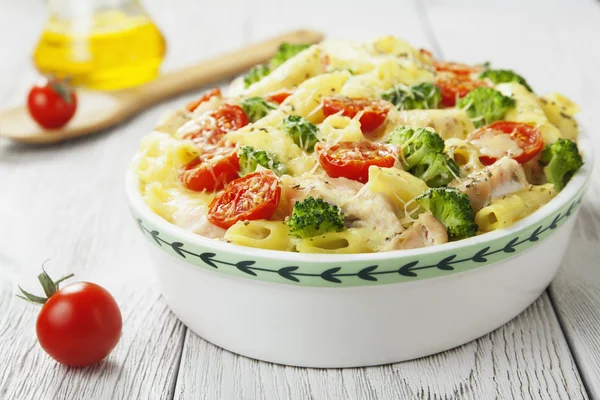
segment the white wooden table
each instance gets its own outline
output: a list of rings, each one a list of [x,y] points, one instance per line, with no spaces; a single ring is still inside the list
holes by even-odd
[[[243,358],[213,346],[190,332],[169,312],[149,268],[143,240],[128,214],[123,188],[124,173],[141,137],[147,133],[161,113],[191,98],[193,94],[156,106],[130,121],[100,135],[49,147],[29,147],[0,140],[0,399],[386,399],[571,399],[600,398],[600,177],[596,173],[582,209],[563,268],[546,293],[525,312],[501,328],[473,342],[441,354],[409,362],[372,368],[319,370],[288,367]],[[360,39],[391,33],[434,51],[438,57],[474,62],[492,60],[496,66],[513,68],[525,76],[538,93],[557,89],[582,105],[581,123],[599,147],[600,103],[600,2],[596,0],[552,1],[398,0],[342,1],[308,0],[288,2],[273,0],[172,1],[146,0],[146,4],[167,37],[170,49],[163,69],[170,70],[294,27],[309,27],[322,30],[330,37]],[[71,369],[54,363],[38,346],[34,329],[37,309],[14,296],[17,282],[31,289],[43,260],[52,259],[47,268],[55,275],[73,271],[78,279],[94,281],[106,287],[118,300],[124,317],[124,332],[119,345],[106,361],[91,368]],[[41,0],[0,0],[0,107],[20,102],[34,75],[29,57],[45,16]]]

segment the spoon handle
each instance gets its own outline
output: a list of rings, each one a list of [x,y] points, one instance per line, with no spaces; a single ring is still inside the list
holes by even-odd
[[[44,130],[35,124],[23,106],[0,112],[0,137],[5,137],[17,141],[38,144],[53,143],[90,134],[109,127],[126,119],[152,105],[177,94],[198,89],[208,84],[224,80],[242,72],[259,63],[268,61],[276,52],[280,44],[285,42],[293,44],[305,43],[312,44],[321,41],[323,37],[320,33],[308,30],[298,30],[249,46],[237,51],[206,61],[194,66],[162,75],[153,81],[138,87],[112,92],[100,92],[78,89],[79,105],[74,118],[65,127],[55,130]]]
[[[282,43],[298,44],[302,43],[313,44],[321,41],[324,37],[321,33],[309,30],[296,30],[258,43],[252,44],[244,48],[200,63],[177,71],[167,73],[144,85],[133,89],[125,90],[135,95],[137,107],[143,108],[175,95],[190,91],[196,90],[210,83],[224,80],[249,69],[254,65],[268,61],[275,53]]]

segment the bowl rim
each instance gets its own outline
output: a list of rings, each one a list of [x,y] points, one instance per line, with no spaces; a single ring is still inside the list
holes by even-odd
[[[582,191],[588,184],[593,170],[594,158],[593,141],[583,132],[579,134],[578,147],[583,155],[584,165],[571,179],[565,188],[554,198],[550,202],[526,217],[507,228],[490,232],[469,238],[434,246],[407,250],[396,250],[384,252],[339,254],[304,253],[255,248],[239,245],[205,237],[184,229],[167,221],[152,211],[143,199],[139,189],[139,180],[130,164],[127,171],[125,183],[127,197],[131,208],[148,222],[155,225],[172,236],[181,238],[195,245],[207,247],[217,250],[255,258],[260,257],[289,262],[296,262],[335,263],[369,261],[382,261],[395,259],[414,258],[424,254],[430,255],[441,251],[456,250],[513,236],[519,232],[533,226],[564,207]]]

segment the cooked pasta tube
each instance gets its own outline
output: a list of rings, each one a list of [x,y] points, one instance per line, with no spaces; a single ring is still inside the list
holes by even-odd
[[[557,193],[552,184],[546,184],[538,186],[532,186],[494,200],[493,199],[490,205],[481,209],[475,216],[475,220],[481,232],[488,232],[505,228],[529,215],[550,201]]]
[[[384,194],[388,200],[394,205],[397,216],[401,218],[419,208],[419,205],[413,200],[428,189],[427,185],[423,181],[407,172],[397,168],[383,168],[372,165],[369,169],[369,179],[366,186],[371,192]]]
[[[480,154],[477,148],[465,140],[456,138],[451,138],[445,141],[445,151],[459,166],[462,172],[466,175],[482,170],[484,167],[479,158]]]
[[[292,251],[293,245],[289,237],[289,229],[286,224],[282,221],[253,220],[255,221],[239,221],[228,229],[224,236],[225,240],[229,241],[233,243],[250,247],[273,250]]]
[[[373,234],[372,229],[358,228],[351,228],[341,232],[331,232],[324,235],[317,236],[300,240],[296,246],[297,251],[303,253],[320,253],[339,254],[362,253],[366,253],[375,251],[368,245]]]

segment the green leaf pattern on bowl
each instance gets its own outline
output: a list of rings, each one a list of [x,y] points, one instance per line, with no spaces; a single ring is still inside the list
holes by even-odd
[[[236,258],[236,254],[225,252],[218,254],[211,248],[194,243],[183,243],[166,233],[159,232],[139,217],[135,217],[140,228],[146,237],[157,246],[171,255],[196,266],[235,276],[285,284],[321,287],[339,287],[376,285],[405,282],[455,274],[503,260],[522,252],[547,237],[570,217],[581,203],[582,191],[574,201],[538,223],[516,232],[514,236],[446,251],[438,251],[417,256],[400,256],[396,258],[378,260],[377,264],[373,261],[350,261],[337,265],[326,263],[321,264],[308,261],[289,263],[269,257],[267,252],[259,258],[252,260]]]

